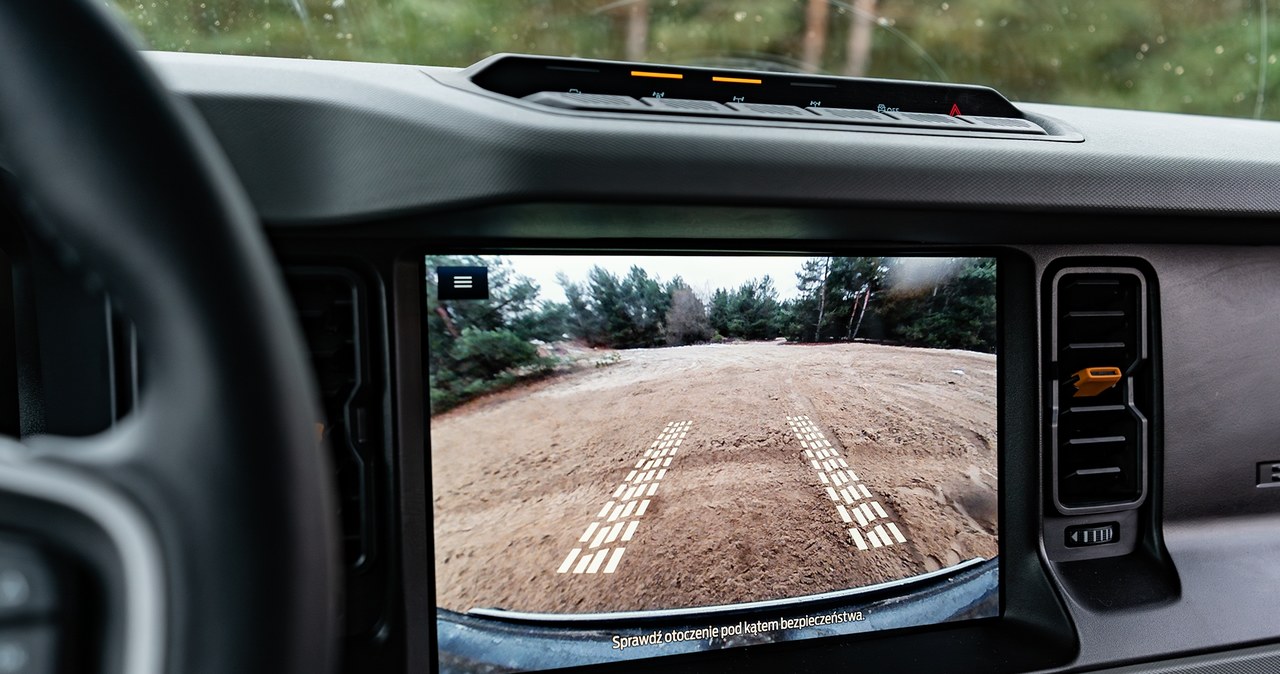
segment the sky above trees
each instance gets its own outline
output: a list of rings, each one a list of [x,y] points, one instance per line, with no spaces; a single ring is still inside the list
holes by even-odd
[[[645,255],[642,265],[648,274],[661,278],[672,278],[679,276],[687,286],[699,293],[707,296],[718,287],[733,286],[767,275],[777,279],[791,279],[801,268],[804,259],[791,256],[762,256]],[[557,281],[557,275],[562,273],[571,279],[585,279],[593,267],[600,267],[616,275],[624,276],[636,262],[636,256],[585,254],[581,255],[520,255],[504,256],[519,272],[539,285],[542,299],[553,301],[566,301],[563,288]],[[799,289],[789,282],[778,287],[779,299],[789,299],[798,295]]]

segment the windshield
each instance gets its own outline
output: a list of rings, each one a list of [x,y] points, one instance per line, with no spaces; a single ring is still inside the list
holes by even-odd
[[[983,84],[994,87],[1014,100],[1279,119],[1280,107],[1269,94],[1280,68],[1271,35],[1280,36],[1280,7],[1268,9],[1266,0],[1135,0],[1122,3],[1098,0],[1056,2],[1001,0],[491,0],[114,0],[153,49],[162,50],[456,66],[465,66],[494,53],[509,52]]]

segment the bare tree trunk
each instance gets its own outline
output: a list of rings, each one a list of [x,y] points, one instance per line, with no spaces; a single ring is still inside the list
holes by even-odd
[[[626,59],[634,61],[644,61],[647,55],[647,50],[650,14],[649,0],[634,0],[628,8],[626,43]]]
[[[863,295],[859,292],[853,299],[849,317],[846,326],[846,340],[851,340],[853,333],[853,325],[857,315],[858,305]]]
[[[851,26],[848,36],[847,53],[845,75],[859,77],[866,76],[869,70],[871,56],[872,38],[877,6],[877,0],[854,0],[854,11],[851,18]]]
[[[850,340],[856,339],[858,333],[870,299],[871,291],[870,287],[868,287],[863,300],[862,307],[858,315],[857,325],[855,326]]]
[[[820,69],[827,39],[829,12],[829,0],[809,0],[806,11],[806,26],[803,40],[802,65],[807,72],[816,72]]]
[[[444,323],[446,329],[452,337],[456,338],[460,336],[460,333],[451,318],[446,308],[442,305],[437,305],[435,309],[436,312],[441,318]]]
[[[862,311],[865,312],[865,301],[864,294],[870,294],[870,288],[868,285],[864,290],[855,295],[850,310],[849,319],[846,326],[846,339],[851,340],[856,336],[855,319],[860,327],[861,321],[861,317],[859,313],[859,303],[862,302],[863,306]]]
[[[824,268],[822,281],[820,289],[820,307],[815,334],[815,342],[820,342],[820,334],[824,319],[827,282],[829,274],[830,258],[824,259]]]

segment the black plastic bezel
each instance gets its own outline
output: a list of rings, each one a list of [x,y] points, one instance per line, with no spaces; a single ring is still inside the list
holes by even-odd
[[[803,209],[772,209],[788,230],[808,230],[808,236],[777,238],[740,236],[741,219],[758,220],[759,209],[637,206],[626,211],[605,207],[544,205],[441,214],[396,258],[395,291],[401,402],[399,423],[403,455],[411,454],[414,441],[429,452],[425,392],[422,388],[422,328],[423,256],[425,252],[602,251],[616,252],[837,253],[846,251],[993,256],[999,260],[999,430],[1001,617],[875,633],[594,666],[582,671],[648,671],[658,663],[676,671],[696,671],[714,667],[744,667],[751,671],[804,670],[837,661],[859,662],[872,669],[899,670],[935,666],[942,662],[989,672],[1016,671],[1060,666],[1072,660],[1078,646],[1068,615],[1048,576],[1041,556],[1039,511],[1038,362],[1036,279],[1031,259],[1016,249],[1003,247],[843,241],[823,226],[833,214]],[[434,584],[429,542],[417,547],[422,556],[405,566],[427,575],[425,582],[406,579],[406,591],[428,593],[406,598],[414,613],[427,618],[430,627],[408,636],[434,658]],[[430,533],[430,477],[425,454],[401,466],[420,469],[423,493],[413,498],[423,506],[421,530]],[[682,226],[691,235],[686,238],[644,236],[644,221],[661,216],[666,226]],[[609,215],[593,222],[594,237],[573,236],[582,229],[579,218],[599,210]],[[541,230],[565,234],[533,237],[514,235],[527,231],[531,214]]]

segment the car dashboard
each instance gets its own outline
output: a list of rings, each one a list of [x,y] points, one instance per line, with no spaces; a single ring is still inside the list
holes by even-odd
[[[337,475],[345,568],[344,671],[485,671],[582,665],[591,671],[823,671],[1261,671],[1279,667],[1280,443],[1271,415],[1279,388],[1280,314],[1272,310],[1279,287],[1280,123],[1010,102],[988,88],[887,82],[834,105],[810,93],[849,84],[830,78],[505,55],[466,69],[146,52],[162,83],[200,113],[242,182],[272,244],[309,345],[326,418],[319,424]],[[447,612],[438,605],[447,577],[446,511],[442,429],[460,420],[432,412],[431,332],[439,294],[431,255],[606,258],[989,259],[999,271],[991,293],[997,311],[989,365],[936,365],[946,387],[989,366],[990,438],[986,438],[999,535],[979,561],[934,552],[933,566],[958,586],[986,573],[987,587],[945,621],[913,614],[902,588],[880,588],[866,599],[828,598],[816,607],[886,615],[879,629],[825,632],[801,639],[712,638],[692,630],[740,623],[751,611],[639,614],[565,626],[536,611]],[[10,401],[14,435],[39,430],[86,434],[126,416],[145,380],[130,322],[99,292],[67,280],[42,244],[13,235],[0,244],[14,284],[8,315],[18,355],[7,378],[40,377],[39,403]],[[509,457],[540,441],[533,420],[528,427],[467,428]],[[565,558],[562,576],[601,574],[634,558]],[[636,638],[655,629],[680,632],[677,642],[708,642],[707,648],[648,648]],[[1085,409],[1070,395],[1095,377],[1106,400]],[[818,436],[779,409],[775,426],[807,442]],[[550,577],[581,527],[548,547]],[[720,527],[711,492],[694,516],[707,529]],[[693,81],[731,79],[716,84],[769,87],[740,97]],[[610,496],[607,489],[572,505],[588,516]],[[716,394],[716,400],[749,400],[756,383]],[[507,400],[500,394],[471,403],[490,415]],[[609,407],[619,417],[641,414],[639,401]],[[876,535],[875,547],[894,545],[895,526]],[[727,582],[692,568],[687,582]],[[555,470],[576,471],[575,454],[565,454]],[[652,433],[686,430],[675,417]],[[868,430],[850,421],[841,442]],[[534,479],[522,466],[503,480]],[[852,527],[847,494],[838,515]],[[868,548],[860,533],[843,545]]]

